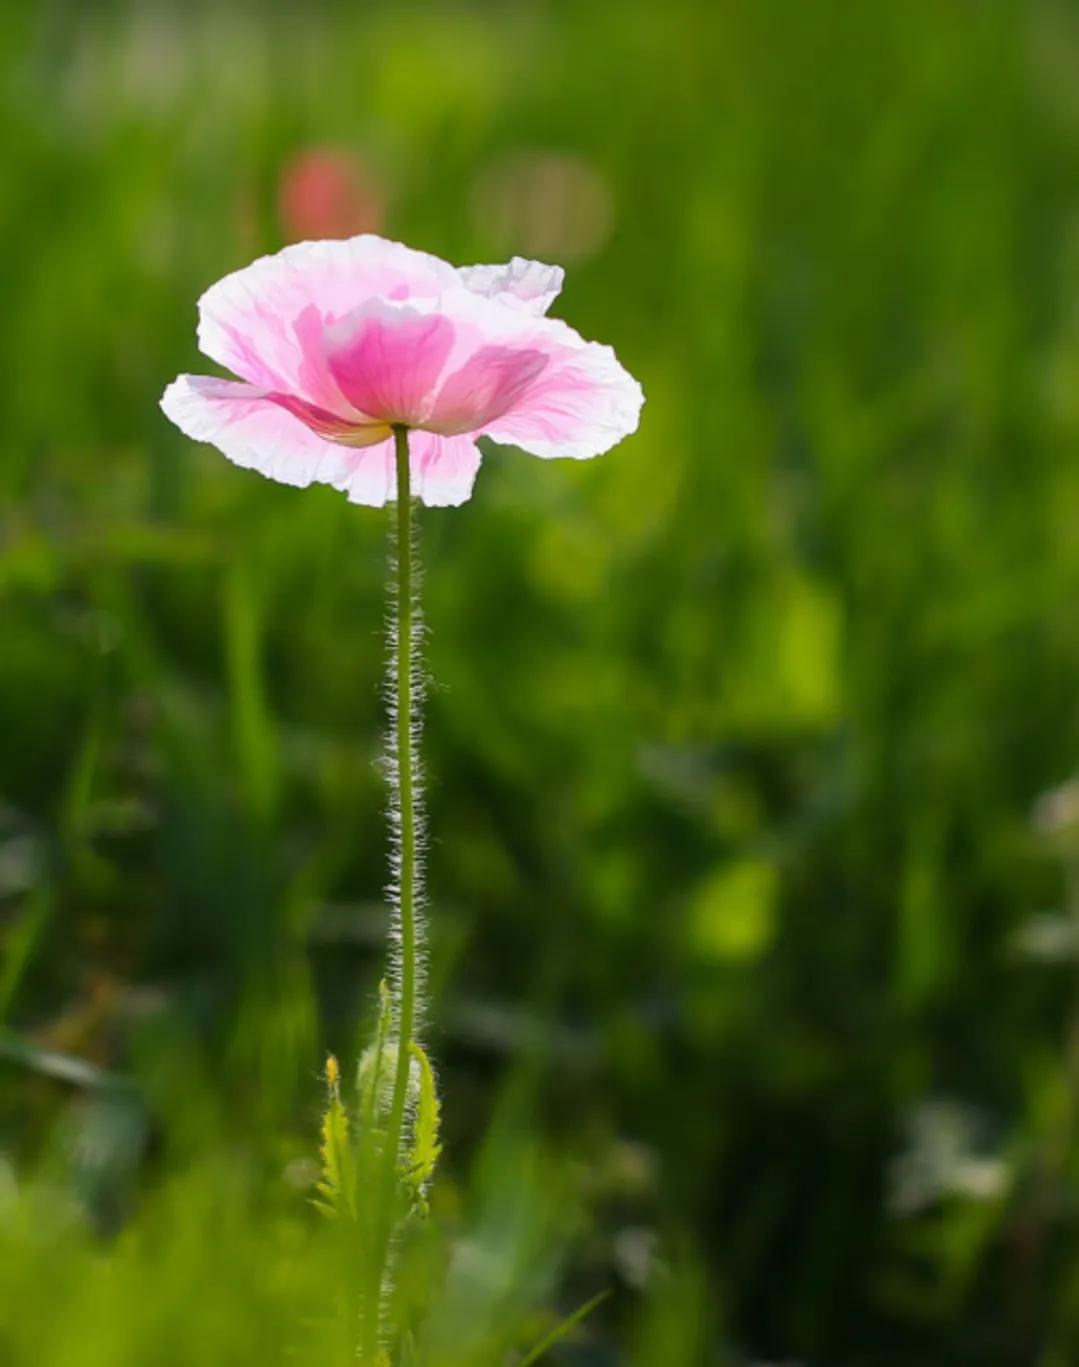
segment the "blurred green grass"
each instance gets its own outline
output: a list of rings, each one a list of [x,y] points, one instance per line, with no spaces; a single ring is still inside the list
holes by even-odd
[[[617,1289],[572,1363],[1067,1364],[1079,1345],[1073,1066],[1075,948],[1068,931],[1072,845],[1031,826],[1035,800],[1070,776],[1079,756],[1079,198],[1079,12],[1063,0],[990,0],[504,3],[174,6],[11,4],[0,15],[3,271],[0,385],[0,979],[4,1241],[0,1357],[29,1364],[276,1361],[317,1294],[327,1255],[306,1210],[302,1160],[314,1152],[322,1049],[349,1054],[379,975],[384,842],[378,772],[384,518],[318,488],[297,496],[184,442],[155,407],[167,379],[197,369],[194,301],[212,279],[287,241],[280,185],[298,156],[324,147],[356,159],[379,192],[384,232],[464,263],[562,243],[571,268],[558,313],[617,350],[649,395],[640,434],[600,462],[550,465],[492,449],[468,506],[423,515],[432,692],[429,708],[433,1025],[450,1129],[441,1221],[498,1254],[498,1212],[520,1156],[512,1141],[473,1162],[490,1118],[573,1170],[549,1264],[521,1273],[519,1295],[573,1306],[603,1284]],[[89,1087],[48,1075],[56,1054],[104,1069]],[[687,1272],[666,1281],[651,1244]],[[530,1215],[502,1222],[528,1247]]]

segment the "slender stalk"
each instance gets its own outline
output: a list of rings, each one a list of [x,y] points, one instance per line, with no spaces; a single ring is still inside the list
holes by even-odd
[[[396,1159],[406,1104],[417,990],[417,826],[414,742],[414,557],[408,431],[400,426],[395,431],[397,491],[396,512],[397,570],[396,715],[395,730],[399,820],[398,921],[400,972],[396,1018],[397,1059],[390,1118],[388,1151]]]
[[[418,703],[414,663],[414,649],[417,621],[408,431],[402,425],[394,428],[396,467],[395,539],[396,543],[395,630],[392,634],[391,818],[395,877],[392,890],[397,958],[394,979],[394,1042],[396,1049],[392,1097],[386,1127],[381,1171],[377,1185],[372,1267],[373,1281],[365,1318],[362,1361],[377,1363],[382,1305],[388,1281],[388,1263],[400,1183],[398,1169],[407,1104],[411,1061],[410,1048],[415,1032],[418,990],[418,907],[419,893],[417,772],[415,750]]]

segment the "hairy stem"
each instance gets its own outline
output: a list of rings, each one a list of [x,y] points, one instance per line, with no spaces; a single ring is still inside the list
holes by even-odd
[[[415,1032],[418,993],[419,825],[416,747],[419,706],[415,649],[418,624],[415,578],[408,431],[401,425],[394,429],[396,464],[395,540],[396,546],[395,629],[391,630],[391,818],[394,876],[391,882],[397,955],[394,988],[395,1055],[392,1100],[387,1118],[381,1172],[377,1187],[372,1266],[373,1282],[364,1328],[363,1361],[377,1363],[384,1296],[388,1288],[388,1266],[400,1183],[399,1164],[407,1105],[411,1062],[410,1047]]]
[[[415,707],[414,690],[414,557],[408,435],[403,427],[395,429],[397,487],[396,520],[397,567],[396,715],[395,734],[399,822],[397,931],[400,939],[400,977],[397,985],[396,1034],[397,1054],[387,1151],[394,1162],[400,1145],[410,1069],[410,1051],[416,1012],[417,982],[417,896],[418,892],[416,782],[414,744]]]

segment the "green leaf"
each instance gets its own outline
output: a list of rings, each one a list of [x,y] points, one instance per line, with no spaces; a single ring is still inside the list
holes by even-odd
[[[384,978],[379,984],[380,1010],[375,1041],[364,1050],[357,1071],[357,1085],[358,1110],[361,1126],[365,1132],[373,1132],[387,1104],[382,1094],[385,1086],[387,1052],[393,1024],[393,998],[388,984]]]
[[[347,1112],[340,1099],[338,1064],[332,1054],[327,1061],[326,1071],[328,1094],[327,1108],[322,1118],[320,1151],[321,1175],[316,1187],[318,1197],[314,1203],[322,1212],[330,1216],[336,1216],[344,1210],[354,1216],[353,1187],[351,1179],[352,1159],[349,1141],[350,1131]]]
[[[415,1198],[422,1209],[426,1206],[423,1193],[433,1174],[441,1152],[440,1135],[441,1109],[433,1069],[423,1048],[413,1040],[409,1047],[411,1056],[419,1065],[419,1089],[407,1175]]]

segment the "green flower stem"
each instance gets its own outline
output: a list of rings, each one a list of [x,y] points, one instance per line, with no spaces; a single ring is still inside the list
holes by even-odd
[[[395,1040],[396,1052],[392,1098],[386,1127],[383,1166],[378,1184],[373,1249],[373,1284],[364,1331],[364,1363],[378,1362],[381,1304],[388,1284],[387,1267],[400,1182],[398,1167],[407,1101],[417,997],[417,825],[414,741],[415,716],[413,644],[414,632],[414,558],[408,430],[400,425],[394,428],[396,463],[396,597],[395,714],[393,732],[397,850],[397,923],[399,970],[395,984]]]
[[[401,959],[396,1039],[397,1054],[393,1096],[389,1122],[389,1152],[396,1162],[406,1102],[416,1001],[417,931],[416,927],[417,839],[414,784],[413,613],[413,539],[408,432],[404,427],[395,428],[397,491],[397,647],[396,672],[396,762],[399,789],[398,798],[400,812],[399,925]]]

